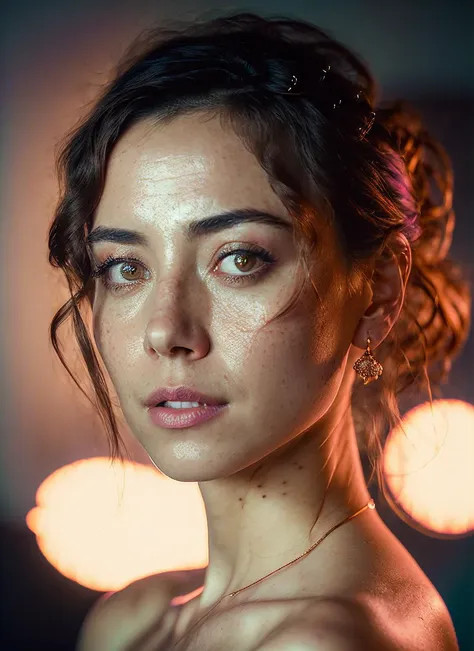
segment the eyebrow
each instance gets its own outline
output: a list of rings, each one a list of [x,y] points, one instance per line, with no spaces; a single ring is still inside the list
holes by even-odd
[[[211,216],[202,220],[190,222],[187,226],[185,236],[190,240],[232,228],[243,223],[257,223],[266,224],[289,232],[293,231],[293,225],[281,217],[262,210],[251,209],[234,210]],[[143,234],[134,230],[97,226],[87,237],[85,242],[89,245],[100,242],[113,242],[119,244],[130,244],[144,246],[149,246],[148,238]]]

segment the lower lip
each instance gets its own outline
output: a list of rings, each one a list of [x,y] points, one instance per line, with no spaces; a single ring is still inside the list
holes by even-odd
[[[205,407],[197,407],[177,409],[162,407],[153,407],[149,409],[150,418],[154,424],[164,428],[175,429],[186,428],[194,426],[213,418],[225,408],[227,404],[221,405],[209,405]]]

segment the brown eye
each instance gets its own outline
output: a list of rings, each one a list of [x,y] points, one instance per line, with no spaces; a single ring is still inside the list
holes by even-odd
[[[263,263],[271,261],[261,253],[255,253],[251,251],[238,250],[227,252],[220,258],[219,265],[220,271],[227,275],[240,275],[235,271],[250,275],[254,271],[255,271],[257,259],[263,262]]]
[[[97,269],[93,271],[92,276],[96,278],[101,277],[105,287],[116,290],[134,286],[150,278],[151,274],[143,264],[138,260],[108,257]]]
[[[252,271],[253,265],[249,263],[249,258],[256,258],[256,255],[240,254],[236,254],[234,264],[239,270],[243,272],[247,272]]]
[[[227,283],[239,283],[253,280],[262,275],[276,262],[276,258],[269,252],[255,245],[248,244],[246,248],[226,249],[220,253],[215,269],[219,268],[219,270]],[[261,264],[258,266],[254,265],[258,260]]]
[[[124,263],[118,267],[120,275],[126,280],[135,281],[140,275],[140,271],[138,266],[134,264],[128,263]]]

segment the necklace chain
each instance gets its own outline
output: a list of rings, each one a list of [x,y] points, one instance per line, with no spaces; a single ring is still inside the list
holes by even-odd
[[[373,499],[370,499],[369,502],[357,511],[336,524],[323,535],[301,555],[288,563],[280,567],[261,578],[246,586],[224,596],[204,615],[173,645],[173,648],[197,626],[203,619],[207,618],[216,607],[227,597],[232,597],[249,588],[257,584],[281,570],[295,563],[299,560],[304,557],[316,548],[320,544],[334,531],[359,515],[368,509],[375,509],[375,503]]]

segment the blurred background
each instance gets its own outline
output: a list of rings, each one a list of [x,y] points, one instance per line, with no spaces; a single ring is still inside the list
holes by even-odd
[[[48,332],[51,317],[67,296],[61,278],[47,265],[47,233],[59,192],[54,167],[55,147],[65,132],[77,122],[108,78],[110,70],[132,38],[159,19],[192,19],[241,10],[283,14],[312,21],[364,56],[379,82],[382,100],[403,96],[420,110],[429,129],[441,140],[453,162],[456,180],[454,202],[457,219],[451,255],[463,264],[473,287],[474,215],[474,8],[469,0],[407,1],[304,0],[219,3],[177,0],[92,1],[12,0],[2,3],[2,186],[1,241],[3,265],[1,300],[2,335],[0,345],[2,424],[0,470],[2,589],[0,647],[2,651],[38,650],[71,651],[86,613],[102,592],[120,588],[135,577],[155,571],[206,564],[204,516],[195,485],[181,485],[161,477],[124,425],[122,434],[136,464],[119,471],[110,470],[105,432],[91,407],[68,378],[52,352]],[[443,597],[452,616],[462,651],[474,650],[474,591],[473,484],[459,478],[474,475],[474,337],[472,333],[443,390],[445,422],[456,412],[446,476],[440,471],[437,491],[425,491],[417,505],[407,499],[407,511],[424,523],[424,533],[404,523],[381,502],[379,513],[425,571]],[[105,519],[119,495],[123,529]],[[118,535],[118,531],[127,531],[138,510],[141,520],[134,523],[135,538]],[[145,537],[153,548],[149,557],[142,552]],[[456,520],[445,515],[456,504]],[[436,512],[436,503],[445,503],[444,513]],[[148,505],[142,498],[152,491],[154,496]],[[165,510],[172,496],[173,513]]]

